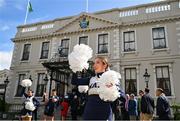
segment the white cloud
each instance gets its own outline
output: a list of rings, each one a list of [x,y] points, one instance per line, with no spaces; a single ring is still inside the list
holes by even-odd
[[[6,68],[7,69],[9,69],[11,62],[12,56],[12,52],[11,51],[9,52],[0,51],[0,70],[2,70]]]
[[[5,2],[5,0],[0,0],[0,7],[4,6]]]
[[[0,29],[1,31],[5,31],[10,29],[11,28],[7,25],[5,25],[1,28]]]

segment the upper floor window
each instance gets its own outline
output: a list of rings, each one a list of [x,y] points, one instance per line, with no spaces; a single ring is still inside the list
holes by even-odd
[[[171,86],[170,82],[169,67],[167,66],[157,66],[156,69],[156,76],[157,88],[162,88],[167,96],[170,96],[171,94]]]
[[[68,56],[69,48],[69,39],[63,39],[61,42],[61,50],[62,48],[61,53],[62,58],[63,57],[67,57]]]
[[[16,95],[14,96],[18,97],[22,97],[25,91],[25,87],[23,87],[21,86],[21,82],[24,78],[25,80],[26,74],[19,74],[19,78],[17,88]]]
[[[125,32],[123,33],[124,45],[124,51],[126,52],[131,51],[135,51],[135,32],[133,31],[127,31],[129,32]]]
[[[25,44],[24,47],[23,51],[22,60],[29,60],[30,50],[30,48],[31,44]]]
[[[49,48],[49,42],[43,42],[42,44],[41,55],[40,59],[47,59],[48,58]]]
[[[79,37],[79,44],[83,44],[87,45],[88,43],[88,36],[82,36],[84,37]]]
[[[44,95],[43,94],[45,91],[45,85],[46,87],[44,79],[45,77],[45,73],[38,73],[37,87],[36,90],[36,96],[40,97]]]
[[[108,53],[108,34],[101,34],[99,35],[98,36],[98,53]]]
[[[137,77],[136,68],[126,68],[125,71],[125,91],[127,94],[131,94],[132,93],[136,95],[137,95]]]
[[[165,28],[163,27],[160,27],[156,28],[152,28],[153,44],[154,48],[153,46],[154,49],[159,49],[166,48],[166,43],[165,32]]]

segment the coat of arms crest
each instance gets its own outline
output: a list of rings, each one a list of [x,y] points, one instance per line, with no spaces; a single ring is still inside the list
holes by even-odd
[[[82,29],[87,28],[89,26],[89,22],[86,18],[85,16],[80,22],[79,20],[79,24]]]

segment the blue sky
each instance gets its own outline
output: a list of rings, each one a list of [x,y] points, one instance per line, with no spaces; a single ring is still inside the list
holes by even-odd
[[[23,24],[25,16],[27,3],[28,0],[0,0],[0,70],[5,68],[9,68],[10,65],[13,48],[13,44],[10,39],[15,37],[16,32],[16,27],[19,25]],[[50,20],[56,18],[67,16],[75,15],[85,11],[86,9],[86,0],[31,0],[31,3],[34,11],[28,15],[27,23],[32,23],[41,21]],[[147,3],[149,3],[153,1],[159,1],[157,0],[89,0],[89,12],[91,13],[97,11],[108,9],[116,8],[120,8],[130,6]]]

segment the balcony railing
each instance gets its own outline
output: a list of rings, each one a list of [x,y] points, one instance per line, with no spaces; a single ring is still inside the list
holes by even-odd
[[[146,13],[152,13],[164,11],[168,11],[171,10],[171,6],[169,5],[161,5],[157,6],[154,6],[146,8]]]
[[[173,0],[171,1],[167,1],[155,3],[152,3],[144,5],[140,5],[132,7],[124,8],[120,9],[119,16],[120,18],[125,17],[123,18],[137,15],[148,14],[146,15],[150,14],[170,11],[174,11],[179,10],[180,6],[180,0],[179,1],[177,0]]]

